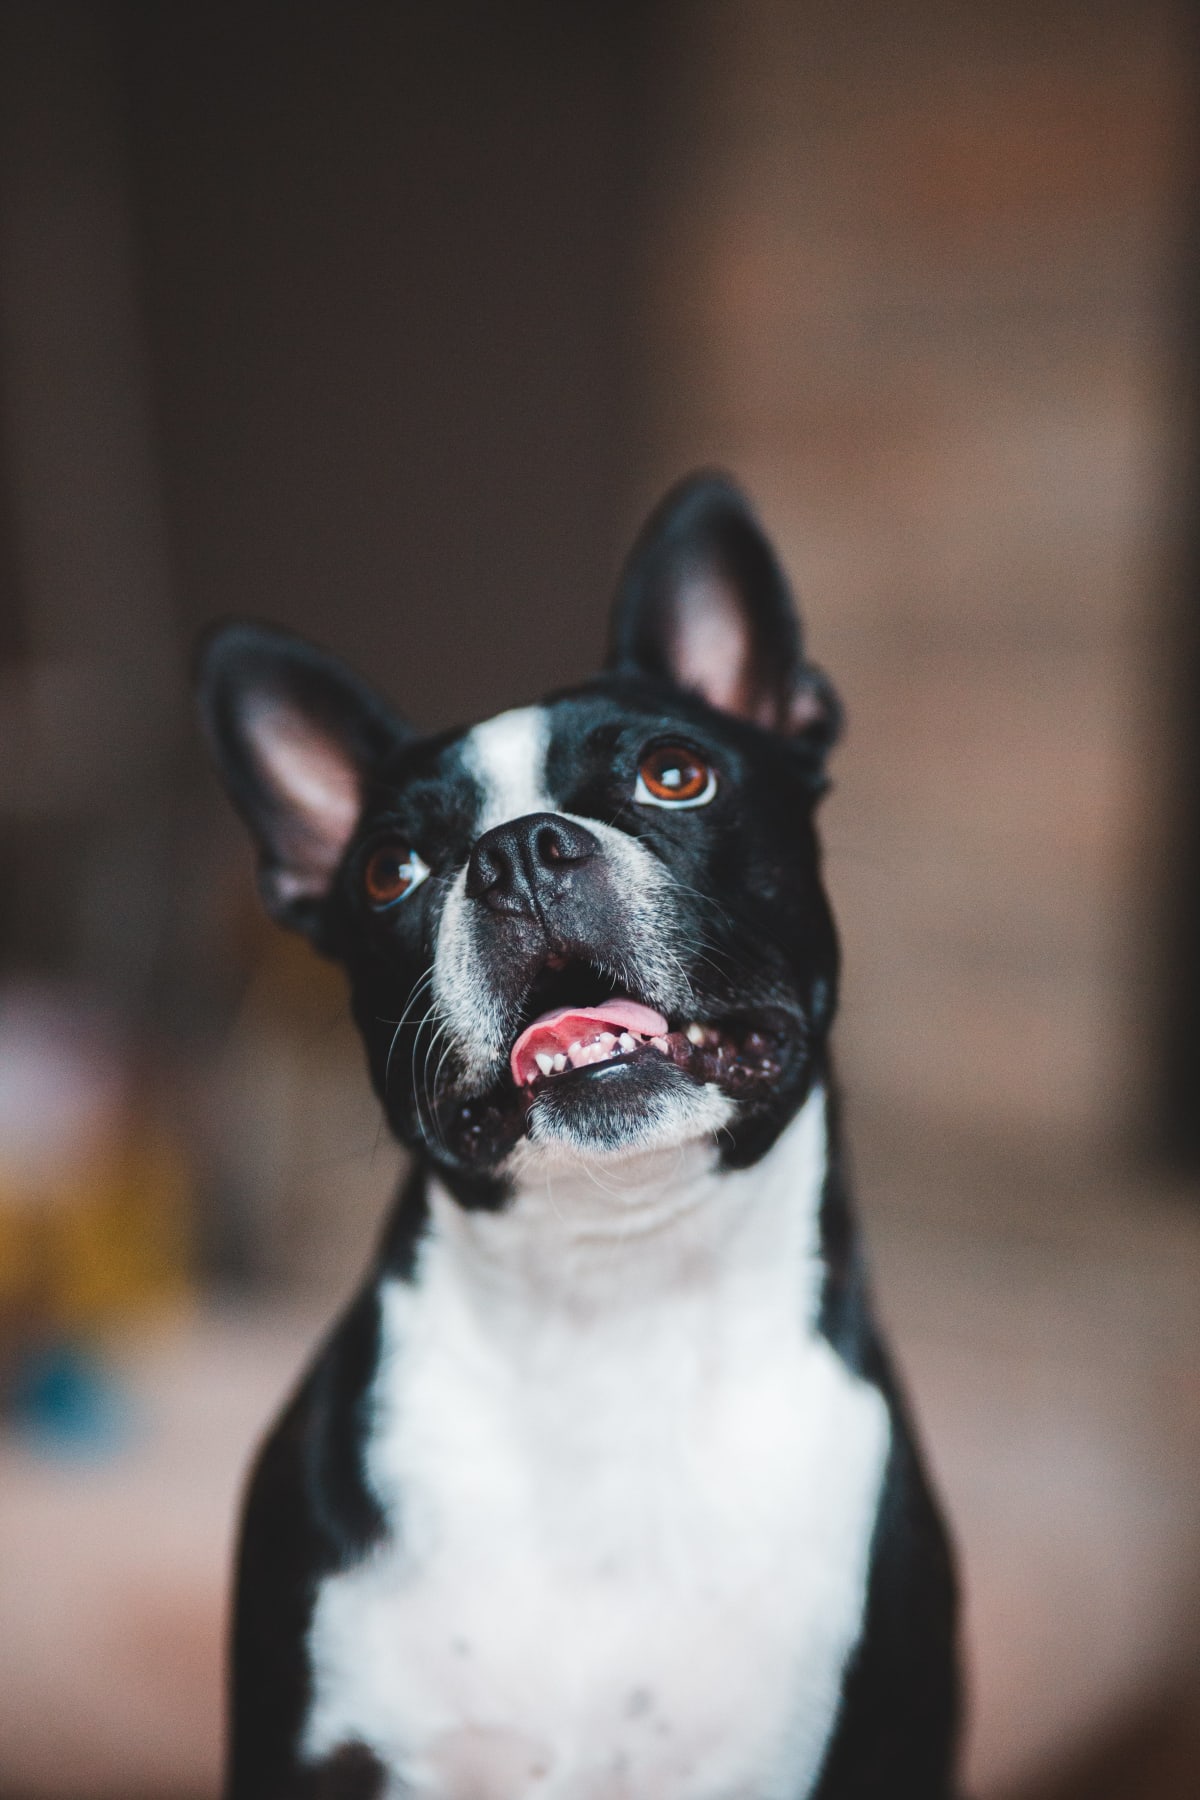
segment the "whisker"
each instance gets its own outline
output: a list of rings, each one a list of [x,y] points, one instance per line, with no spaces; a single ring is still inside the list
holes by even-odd
[[[412,1077],[414,1105],[419,1129],[426,1144],[436,1144],[445,1150],[438,1128],[432,1101],[428,1089],[428,1069],[430,1057],[440,1037],[449,1027],[443,1020],[433,1032],[425,1049],[421,1067],[420,1088],[418,1093],[417,1059],[414,1053]],[[435,1014],[432,1008],[421,1023],[426,1026]],[[423,1110],[422,1097],[426,1103]]]
[[[396,1023],[385,1061],[383,1088],[385,1099],[388,1092],[392,1058],[401,1033],[412,1009],[432,983],[434,972],[434,965],[430,964],[413,989],[399,1019]],[[424,1021],[415,1027],[418,1034]]]
[[[432,1089],[426,1088],[431,1117],[439,1143],[444,1151],[448,1151],[444,1132],[441,1127],[438,1094],[438,1089],[447,1059],[454,1049],[453,1039],[449,1035],[449,1026],[444,1022],[432,1039],[426,1061],[426,1066],[439,1037],[445,1034],[446,1038],[433,1079]]]

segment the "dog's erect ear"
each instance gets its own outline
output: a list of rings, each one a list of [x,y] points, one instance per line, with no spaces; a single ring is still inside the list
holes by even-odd
[[[197,664],[197,688],[205,729],[226,786],[258,849],[260,893],[271,916],[321,942],[324,901],[360,814],[367,777],[383,755],[407,734],[379,697],[339,662],[293,634],[270,627],[236,623],[214,628],[201,643]]]
[[[840,705],[826,676],[804,658],[799,623],[789,585],[773,549],[747,500],[728,478],[711,472],[692,475],[671,489],[643,527],[621,575],[613,614],[608,667],[668,679],[719,707],[769,729],[803,738],[821,753],[836,739],[841,719]]]

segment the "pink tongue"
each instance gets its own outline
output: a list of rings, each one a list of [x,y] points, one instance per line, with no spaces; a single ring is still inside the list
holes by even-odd
[[[601,1006],[588,1008],[568,1007],[546,1012],[524,1030],[513,1045],[510,1062],[513,1079],[517,1086],[525,1085],[539,1073],[536,1061],[537,1054],[565,1054],[575,1041],[589,1042],[597,1036],[599,1029],[609,1028],[617,1036],[623,1031],[645,1038],[664,1035],[668,1031],[667,1020],[660,1014],[631,1000],[615,999]]]

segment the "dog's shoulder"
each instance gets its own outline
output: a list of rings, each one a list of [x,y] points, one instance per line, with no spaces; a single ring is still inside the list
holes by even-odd
[[[398,1197],[368,1278],[327,1334],[258,1452],[247,1487],[237,1558],[231,1727],[231,1800],[260,1800],[284,1781],[305,1781],[297,1760],[299,1742],[312,1699],[312,1672],[308,1646],[313,1610],[325,1582],[361,1562],[388,1533],[388,1521],[368,1478],[367,1459],[373,1430],[372,1409],[385,1335],[382,1297],[387,1281],[410,1279],[427,1216],[426,1177],[416,1165]],[[364,1794],[376,1791],[364,1775]],[[336,1785],[338,1795],[357,1789]]]
[[[354,1299],[327,1338],[259,1450],[248,1484],[237,1559],[232,1734],[238,1783],[228,1800],[275,1791],[284,1770],[291,1770],[299,1734],[311,1700],[311,1672],[306,1646],[313,1606],[323,1580],[359,1561],[382,1536],[386,1523],[365,1477],[364,1454],[370,1431],[367,1410],[378,1361],[381,1327],[378,1281],[373,1279]]]

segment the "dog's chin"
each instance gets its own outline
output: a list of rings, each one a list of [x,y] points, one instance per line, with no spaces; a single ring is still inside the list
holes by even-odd
[[[709,1137],[732,1119],[736,1104],[713,1083],[702,1084],[653,1051],[644,1051],[629,1058],[571,1072],[541,1087],[530,1107],[525,1128],[530,1153],[553,1157],[564,1154],[574,1159],[612,1161]]]

